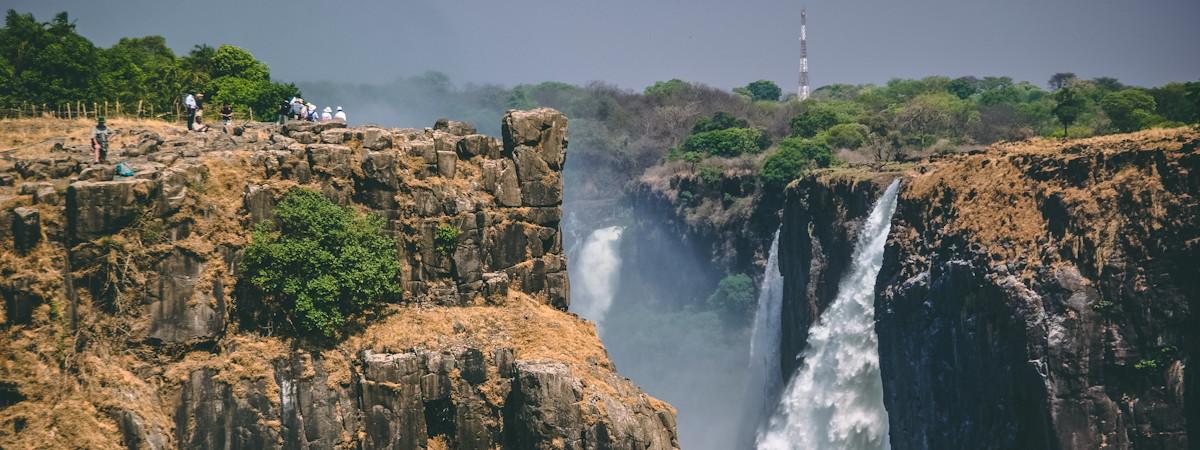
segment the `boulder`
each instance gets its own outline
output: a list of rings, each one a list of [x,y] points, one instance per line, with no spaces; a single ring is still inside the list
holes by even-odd
[[[439,118],[434,125],[434,130],[444,131],[455,136],[465,136],[475,134],[477,133],[475,126],[467,122],[457,121],[444,118]]]
[[[519,207],[522,203],[522,195],[514,163],[510,160],[504,159],[492,161],[484,161],[482,165],[484,189],[493,195],[501,206],[510,207]]]
[[[113,233],[133,223],[145,209],[151,207],[159,191],[157,181],[136,178],[101,182],[79,181],[68,186],[66,211],[68,234],[74,242],[84,241]]]
[[[511,154],[520,146],[532,147],[539,153],[539,157],[552,169],[561,170],[565,161],[567,142],[567,117],[554,109],[542,108],[529,111],[509,110],[502,119],[503,146],[505,154]]]
[[[456,171],[457,155],[453,152],[447,151],[437,151],[437,166],[439,175],[446,178],[454,178]]]
[[[317,142],[317,136],[313,132],[305,131],[297,132],[290,135],[297,143],[304,144],[313,144]]]
[[[320,137],[320,142],[328,144],[342,144],[348,131],[346,128],[336,128],[321,132]]]
[[[16,207],[11,212],[11,224],[14,246],[19,252],[27,252],[37,245],[41,240],[41,228],[40,213],[36,208],[30,207]]]
[[[39,188],[33,195],[34,202],[38,204],[57,205],[61,204],[61,197],[56,189],[52,186],[44,186]]]
[[[470,159],[477,156],[481,156],[490,159],[499,159],[501,156],[499,143],[496,139],[489,136],[477,134],[474,134],[465,136],[456,143],[456,150],[460,158],[465,159]]]
[[[315,144],[306,147],[309,163],[313,171],[319,174],[340,178],[348,178],[352,172],[352,162],[354,150],[342,145],[326,144]]]
[[[530,181],[521,184],[522,205],[527,206],[539,207],[556,206],[561,205],[562,201],[562,185],[561,181]]]
[[[372,150],[383,150],[391,147],[393,142],[390,131],[380,128],[368,128],[363,130],[362,143],[362,147]]]

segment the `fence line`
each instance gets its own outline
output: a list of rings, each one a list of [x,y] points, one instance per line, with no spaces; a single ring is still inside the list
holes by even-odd
[[[89,103],[81,101],[66,102],[56,105],[41,104],[22,102],[20,106],[12,108],[0,108],[0,119],[45,118],[68,119],[95,119],[99,116],[126,118],[157,119],[172,122],[180,122],[186,119],[186,115],[182,111],[177,101],[174,105],[173,111],[156,111],[153,104],[138,100],[136,110],[125,109],[119,100],[112,102],[106,101]],[[248,113],[234,112],[234,119],[239,120],[253,120],[253,108]],[[219,111],[217,114],[205,114],[206,121],[220,121]]]

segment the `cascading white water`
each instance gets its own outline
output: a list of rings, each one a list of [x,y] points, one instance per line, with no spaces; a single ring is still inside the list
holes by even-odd
[[[807,347],[803,353],[804,362],[791,379],[766,430],[758,435],[757,448],[763,450],[803,449],[808,450],[841,449],[889,449],[887,413],[883,403],[882,383],[879,370],[877,337],[874,328],[874,289],[894,211],[899,184],[898,180],[892,182],[877,202],[860,232],[849,271],[840,282],[836,298],[809,331]]]
[[[761,419],[771,413],[774,395],[782,382],[779,364],[781,309],[783,294],[783,279],[778,266],[778,257],[779,231],[777,230],[770,248],[766,267],[760,287],[758,302],[751,334],[749,369],[747,375],[747,384],[746,418],[753,422],[750,426],[752,430],[757,427]]]
[[[598,331],[602,330],[604,320],[612,303],[615,293],[616,279],[621,261],[618,252],[618,245],[623,229],[617,225],[593,231],[584,242],[577,260],[579,275],[572,280],[579,284],[580,289],[572,294],[583,294],[573,296],[571,308],[581,316],[594,322]]]

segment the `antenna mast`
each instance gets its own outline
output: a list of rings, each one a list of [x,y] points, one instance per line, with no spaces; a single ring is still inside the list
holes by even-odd
[[[798,99],[802,101],[809,98],[810,89],[808,75],[807,52],[806,25],[806,9],[802,9],[801,14],[801,34],[800,38],[801,46],[801,55],[798,95]]]

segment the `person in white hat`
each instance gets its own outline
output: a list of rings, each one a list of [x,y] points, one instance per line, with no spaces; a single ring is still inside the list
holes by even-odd
[[[347,119],[346,115],[341,106],[337,106],[336,111],[337,111],[334,116],[335,119],[343,121],[346,121]]]
[[[333,118],[332,114],[332,110],[329,106],[325,107],[321,116],[321,120],[322,122],[331,121]]]

